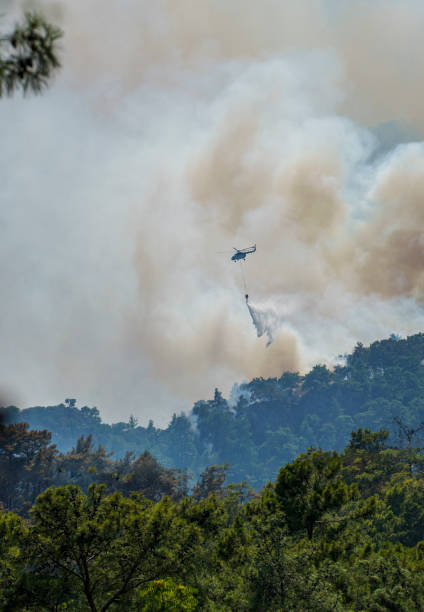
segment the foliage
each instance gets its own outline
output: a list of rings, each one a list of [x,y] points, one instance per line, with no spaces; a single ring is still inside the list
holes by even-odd
[[[47,86],[53,74],[60,66],[57,51],[58,40],[64,35],[59,28],[47,22],[40,13],[26,12],[22,24],[16,26],[12,32],[3,36],[0,40],[0,96],[13,94],[18,89],[22,89],[24,93],[32,92],[38,94]]]
[[[90,609],[104,611],[115,605],[124,605],[136,590],[140,598],[140,588],[166,577],[175,575],[181,565],[187,562],[196,539],[196,531],[193,527],[183,523],[176,515],[170,502],[167,498],[155,505],[136,497],[124,499],[119,492],[106,497],[104,485],[91,485],[86,496],[77,486],[69,485],[61,488],[50,488],[40,496],[31,511],[31,534],[33,543],[30,558],[30,575],[36,574],[39,580],[49,583],[49,591],[63,592],[62,585],[68,580],[68,596],[75,602],[85,601]],[[31,604],[46,605],[43,591],[31,592]]]
[[[33,429],[52,431],[52,441],[63,453],[71,450],[77,438],[92,436],[93,444],[114,452],[114,457],[122,461],[127,454],[147,451],[165,468],[186,470],[189,479],[196,480],[207,466],[228,464],[228,478],[234,482],[246,481],[258,491],[268,480],[276,478],[280,467],[312,447],[341,452],[348,442],[352,431],[387,431],[383,441],[387,452],[381,459],[381,470],[390,470],[393,462],[393,446],[402,449],[424,446],[424,367],[422,363],[424,352],[424,334],[416,334],[405,339],[391,338],[373,343],[368,347],[358,344],[350,355],[345,355],[343,365],[338,365],[332,370],[319,364],[303,376],[297,373],[286,372],[279,378],[257,378],[238,387],[231,404],[216,389],[213,399],[196,402],[190,414],[174,415],[166,429],[157,428],[151,421],[147,427],[140,426],[131,415],[128,421],[110,425],[102,423],[98,409],[85,406],[78,408],[75,399],[68,399],[58,406],[29,408],[21,411],[13,407],[6,408],[4,415],[8,423],[28,422]],[[362,487],[378,488],[378,478],[366,485],[368,476],[364,473]],[[362,448],[364,456],[373,449]]]
[[[223,466],[217,466],[213,465],[206,468],[204,472],[201,473],[199,481],[193,489],[192,494],[195,500],[199,500],[207,497],[211,494],[221,492],[224,483],[226,479],[226,473],[228,470],[228,464]]]
[[[195,589],[174,583],[173,580],[157,580],[150,583],[148,587],[139,590],[136,595],[135,602],[139,607],[136,609],[146,612],[191,612],[197,609],[197,601],[195,597]]]
[[[270,611],[383,611],[387,610],[418,611],[424,609],[424,543],[423,538],[424,474],[420,447],[389,447],[387,431],[355,431],[343,454],[311,449],[280,469],[276,483],[269,483],[260,494],[253,495],[246,485],[223,485],[223,467],[213,466],[204,472],[193,495],[150,501],[137,493],[111,491],[109,484],[89,484],[86,494],[77,484],[49,488],[38,496],[26,519],[11,513],[0,513],[0,610],[59,611],[143,610]],[[100,473],[111,460],[102,450],[94,452],[91,441],[81,439],[69,460],[89,464],[88,455],[97,458]],[[27,430],[12,431],[19,441]]]
[[[146,451],[137,458],[130,453],[120,460],[114,461],[101,445],[95,450],[91,436],[78,438],[76,446],[67,453],[59,453],[54,445],[50,444],[51,432],[30,430],[25,422],[9,425],[0,425],[0,503],[6,509],[26,514],[38,495],[48,487],[71,483],[82,487],[85,492],[94,481],[104,483],[108,492],[118,491],[127,496],[134,491],[156,502],[166,495],[176,500],[184,497],[187,493],[187,478],[185,474],[175,469],[168,470],[162,466]]]
[[[236,405],[228,403],[217,390],[212,400],[196,403],[190,416],[174,416],[167,430],[139,426],[134,419],[111,426],[102,423],[97,408],[77,408],[74,398],[55,408],[5,409],[0,430],[0,498],[4,511],[0,515],[0,610],[32,610],[134,610],[276,611],[419,611],[424,609],[424,451],[421,438],[424,420],[422,349],[424,345],[422,334],[404,340],[392,339],[364,347],[360,345],[333,371],[320,365],[304,376],[285,372],[280,379],[257,379],[243,386]],[[61,453],[53,443],[69,430],[78,441]],[[250,486],[259,487],[272,472],[277,476],[257,494]],[[118,439],[124,445],[117,459],[109,450]],[[19,419],[30,416],[39,429],[33,431]],[[56,426],[56,439],[42,426],[46,421]],[[172,461],[187,465],[189,472],[178,470]],[[337,447],[330,451],[321,449],[320,442]],[[187,478],[199,478],[190,491]]]
[[[6,509],[19,509],[23,511],[31,506],[38,494],[42,492],[51,483],[55,470],[55,463],[57,451],[54,445],[50,445],[51,435],[47,430],[28,432],[26,423],[19,423],[7,426],[0,424],[0,501]]]
[[[309,539],[312,539],[314,529],[324,514],[338,509],[355,494],[355,486],[348,487],[342,480],[339,474],[341,467],[341,458],[335,453],[324,452],[310,449],[307,453],[296,458],[294,462],[281,468],[276,482],[275,491],[286,517],[287,524],[293,533],[305,528]]]

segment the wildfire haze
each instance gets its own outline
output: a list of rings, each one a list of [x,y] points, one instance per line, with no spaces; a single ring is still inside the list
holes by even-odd
[[[215,386],[227,393],[235,381],[308,368],[316,362],[330,363],[338,353],[352,349],[357,341],[369,342],[393,333],[404,335],[423,330],[424,265],[424,130],[422,39],[424,4],[410,0],[337,1],[169,0],[99,0],[31,3],[64,30],[62,72],[42,97],[1,99],[0,169],[2,175],[0,265],[2,285],[2,383],[23,406],[58,402],[70,396],[98,406],[106,419],[118,420],[133,415],[165,425],[173,411],[190,408],[193,401],[210,395]],[[245,302],[240,266],[244,265],[249,298],[272,328],[258,338]],[[257,243],[257,251],[242,264],[216,252]],[[6,2],[7,19],[17,18],[28,2]]]

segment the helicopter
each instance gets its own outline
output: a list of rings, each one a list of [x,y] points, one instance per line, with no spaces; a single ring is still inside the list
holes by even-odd
[[[245,259],[247,254],[252,253],[256,251],[256,243],[254,246],[243,249],[238,249],[234,247],[233,247],[236,252],[236,253],[232,255],[231,260],[234,261],[243,260]]]

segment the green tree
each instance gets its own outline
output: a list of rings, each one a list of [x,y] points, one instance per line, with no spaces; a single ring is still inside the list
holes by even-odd
[[[25,549],[22,545],[27,536],[28,528],[24,520],[15,514],[11,513],[4,513],[0,511],[0,610],[10,610],[19,609],[20,601],[20,590],[18,586],[21,580],[22,573],[25,567],[26,561]],[[16,608],[11,605],[13,601]]]
[[[291,463],[280,469],[275,486],[276,495],[286,515],[287,524],[292,532],[306,529],[308,538],[312,539],[313,533],[317,524],[327,512],[338,510],[354,493],[355,489],[354,485],[349,488],[340,476],[341,464],[341,459],[336,452],[332,453],[313,449],[309,449],[306,454],[302,454]]]
[[[228,464],[223,465],[213,465],[209,466],[201,473],[200,478],[196,485],[193,488],[192,495],[195,500],[199,500],[207,497],[212,494],[216,494],[223,493],[223,486],[227,476],[227,472],[229,468]]]
[[[187,475],[176,469],[167,469],[160,465],[156,459],[146,450],[134,461],[125,467],[125,461],[119,462],[116,474],[119,478],[113,478],[108,480],[110,487],[118,489],[127,495],[133,492],[136,492],[152,500],[157,501],[164,496],[168,496],[175,500],[182,499],[187,493]]]
[[[9,425],[0,425],[0,501],[6,509],[24,513],[34,501],[37,495],[53,482],[56,474],[56,461],[57,451],[55,445],[50,445],[51,435],[47,430],[40,431],[28,430],[28,426],[25,422]]]
[[[41,14],[33,12],[26,12],[22,24],[16,25],[13,31],[2,36],[0,40],[0,96],[13,94],[17,89],[22,89],[24,93],[31,91],[36,94],[42,92],[47,85],[53,74],[60,66],[58,55],[58,40],[64,35],[59,28],[47,22]]]
[[[196,529],[176,516],[171,502],[167,498],[155,505],[137,498],[123,498],[119,492],[106,497],[104,485],[91,485],[86,496],[79,487],[69,485],[61,488],[50,488],[38,498],[31,512],[31,536],[33,543],[26,572],[28,578],[41,584],[48,581],[51,588],[68,580],[72,582],[70,599],[75,602],[85,602],[85,606],[93,612],[104,612],[114,606],[120,609],[131,609],[131,602],[135,592],[147,587],[154,581],[171,578],[189,563],[196,540]],[[33,592],[30,605],[44,605]]]
[[[386,489],[393,484],[392,481],[395,475],[398,483],[400,479],[423,476],[424,472],[424,457],[419,449],[408,447],[400,449],[387,445],[388,431],[382,430],[373,433],[368,429],[360,430],[351,433],[351,440],[343,455],[343,478],[349,484],[353,482],[357,485],[362,497],[368,497],[375,494],[383,496]]]
[[[271,610],[278,610],[326,612],[342,610],[340,594],[322,570],[314,564],[314,549],[309,541],[298,542],[290,536],[284,515],[278,512],[255,523],[255,532],[253,536],[253,546],[247,567],[247,585],[251,596],[249,609],[261,612],[267,612]]]
[[[192,612],[198,608],[198,603],[195,597],[195,589],[177,584],[170,580],[157,580],[150,583],[148,587],[137,591],[134,603],[138,607],[135,609],[145,612]]]
[[[366,610],[382,612],[388,610],[399,612],[421,612],[424,608],[423,563],[419,552],[413,549],[409,550],[404,548],[398,543],[394,545],[388,543],[378,551],[365,555],[361,554],[352,556],[348,567],[340,567],[335,577],[344,593],[344,598],[350,610]]]
[[[405,478],[393,484],[386,492],[385,500],[395,516],[398,517],[398,522],[392,525],[393,530],[392,537],[407,546],[414,546],[419,542],[424,540],[424,482],[422,478]]]
[[[85,439],[84,436],[78,438],[76,446],[70,452],[60,455],[59,460],[61,476],[59,480],[61,484],[75,483],[86,490],[93,481],[104,481],[107,476],[112,470],[112,463],[110,460],[111,452],[107,453],[105,449],[100,445],[95,450],[92,441],[92,436],[90,433]]]

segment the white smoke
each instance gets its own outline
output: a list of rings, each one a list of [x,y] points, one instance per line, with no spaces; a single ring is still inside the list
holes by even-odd
[[[252,393],[248,389],[244,387],[244,383],[240,384],[234,383],[231,390],[229,397],[227,401],[229,408],[234,412],[241,398],[245,399],[247,402],[251,402]]]
[[[190,424],[190,427],[195,434],[199,436],[198,423],[198,415],[193,413],[191,410],[190,412],[186,414]]]

